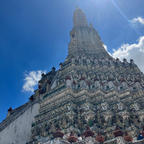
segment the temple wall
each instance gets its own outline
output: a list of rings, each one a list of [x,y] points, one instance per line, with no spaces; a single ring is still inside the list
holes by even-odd
[[[3,130],[0,133],[0,144],[26,144],[27,141],[29,141],[31,134],[31,126],[34,119],[34,115],[35,116],[38,114],[39,110],[39,104],[35,103],[37,104],[35,104],[30,107],[20,116],[14,121],[10,124]]]

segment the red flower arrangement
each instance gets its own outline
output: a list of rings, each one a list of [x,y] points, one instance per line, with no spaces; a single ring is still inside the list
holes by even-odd
[[[104,137],[100,134],[99,133],[96,137],[96,141],[101,142],[99,143],[104,142]]]
[[[94,132],[91,131],[89,127],[87,127],[87,130],[82,134],[86,137],[93,137],[94,136]]]
[[[116,128],[113,134],[114,134],[115,137],[123,136],[123,132],[117,127]]]
[[[141,132],[143,133],[141,133],[144,138],[144,131]]]
[[[132,142],[133,140],[133,138],[131,136],[130,137],[126,131],[124,138],[124,140],[128,142]]]
[[[71,133],[67,140],[71,143],[73,142],[77,142],[78,139],[75,137],[73,132],[71,132]]]
[[[68,140],[70,143],[75,142],[77,142],[78,139],[74,136],[70,136],[69,135]]]
[[[124,136],[124,140],[128,142],[132,142],[133,140],[134,139],[130,136]]]
[[[54,138],[63,138],[64,134],[59,130],[57,130],[53,135]]]

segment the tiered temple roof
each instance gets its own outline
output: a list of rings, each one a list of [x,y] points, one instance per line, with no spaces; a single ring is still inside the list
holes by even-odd
[[[108,143],[106,144],[119,143],[143,143],[144,135],[143,131],[144,121],[144,74],[139,69],[132,59],[129,62],[125,59],[121,61],[110,56],[104,47],[104,45],[93,26],[88,24],[85,14],[83,13],[81,9],[77,8],[74,13],[73,22],[74,20],[74,26],[70,34],[70,41],[68,51],[68,55],[65,61],[60,64],[60,69],[56,71],[54,67],[49,73],[42,75],[42,78],[39,82],[38,90],[31,100],[38,100],[40,104],[39,114],[35,118],[35,120],[32,125],[32,135],[29,144],[33,144],[41,143],[45,144],[52,143],[52,144],[59,143],[63,144],[65,143],[74,142],[83,144]]]
[[[85,16],[81,9],[77,8],[74,13],[74,26],[70,34],[71,39],[69,44],[68,55],[66,59],[63,63],[60,63],[60,69],[56,71],[52,70],[49,74],[43,76],[42,80],[39,83],[40,87],[39,91],[46,89],[40,94],[41,102],[40,113],[35,118],[35,123],[32,132],[32,140],[37,140],[37,136],[46,137],[52,140],[53,138],[53,133],[55,133],[57,128],[61,129],[62,133],[68,137],[65,140],[69,139],[70,133],[75,133],[75,140],[77,140],[79,135],[83,134],[88,125],[91,129],[93,134],[93,138],[90,143],[94,143],[98,140],[105,141],[108,143],[119,143],[115,141],[127,142],[125,140],[133,140],[137,135],[144,124],[144,110],[143,112],[144,104],[144,74],[139,69],[132,59],[128,62],[125,58],[122,63],[119,59],[115,59],[105,50],[104,45],[95,29],[94,29],[92,25],[89,25]],[[117,137],[122,137],[124,138],[119,140]],[[123,137],[123,136],[124,133],[128,134]],[[88,143],[86,139],[83,140],[87,143]],[[47,78],[51,76],[51,79]]]

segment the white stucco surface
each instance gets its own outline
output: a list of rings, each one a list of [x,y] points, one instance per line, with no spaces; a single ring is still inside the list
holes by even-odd
[[[34,116],[38,114],[39,110],[39,104],[34,104],[34,105],[30,107],[19,117],[9,125],[2,131],[0,133],[0,144],[26,144],[26,142],[30,139],[31,133],[31,126],[34,119]]]

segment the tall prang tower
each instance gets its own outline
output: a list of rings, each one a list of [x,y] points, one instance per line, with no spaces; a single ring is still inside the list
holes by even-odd
[[[115,59],[105,50],[104,45],[97,32],[92,25],[89,25],[85,15],[81,9],[77,8],[74,13],[73,20],[73,27],[70,33],[70,41],[68,49],[68,55],[64,62],[60,63],[60,68],[58,71],[53,67],[51,71],[46,74],[42,74],[42,78],[38,84],[38,88],[30,99],[30,101],[24,105],[14,110],[10,109],[7,117],[0,125],[0,142],[6,134],[12,135],[10,141],[12,144],[26,144],[23,142],[27,141],[27,144],[67,144],[71,143],[80,144],[99,144],[103,143],[107,144],[144,143],[144,96],[144,74],[139,69],[132,59],[128,62],[125,58],[122,62],[118,59]],[[12,134],[17,130],[17,136]],[[11,140],[14,136],[16,139]],[[29,125],[26,126],[27,122]]]
[[[126,143],[126,140],[120,138],[123,136],[128,137],[130,140],[137,135],[144,124],[144,110],[143,112],[144,104],[144,76],[131,58],[130,64],[125,58],[122,63],[119,59],[115,59],[111,56],[108,53],[105,49],[99,35],[92,25],[89,25],[85,15],[81,9],[77,8],[74,13],[73,20],[74,27],[70,33],[70,41],[68,51],[68,55],[66,59],[63,63],[60,63],[60,69],[57,71],[53,68],[51,72],[43,76],[39,83],[39,91],[41,100],[39,114],[35,118],[32,130],[32,139],[38,141],[43,138],[47,138],[54,143],[63,143],[75,137],[75,142],[79,143],[78,136],[84,137],[81,142],[90,144],[99,143],[101,138],[101,142],[105,141],[108,143],[118,143],[119,140],[122,143]],[[92,139],[88,142],[85,138],[92,137]],[[61,141],[56,141],[59,137],[64,139]]]
[[[82,11],[82,10],[77,8],[74,13],[73,19],[73,23],[74,25],[72,31],[70,32],[70,36],[71,40],[69,46],[69,53],[68,55],[69,57],[74,56],[86,55],[93,56],[97,58],[108,57],[108,58],[110,57],[103,47],[103,43],[102,43],[100,38],[98,34],[95,29],[94,29],[92,25],[89,26],[85,15]]]

